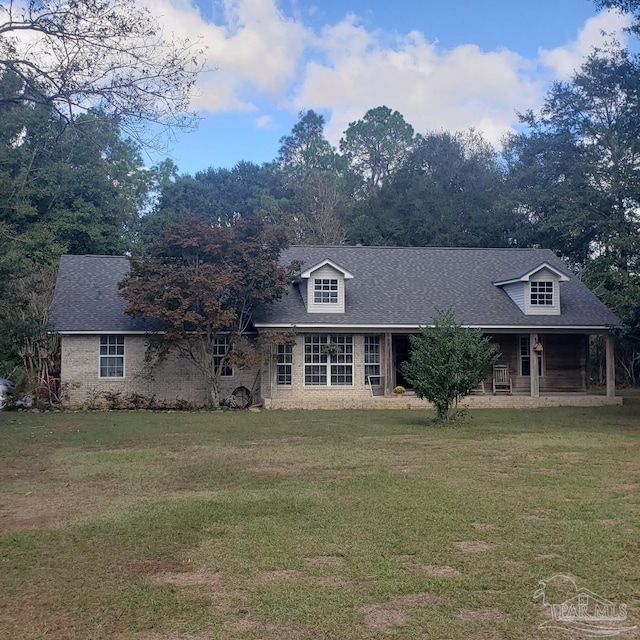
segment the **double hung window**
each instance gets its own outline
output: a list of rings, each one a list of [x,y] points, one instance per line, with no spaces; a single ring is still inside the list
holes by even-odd
[[[100,337],[99,375],[102,378],[124,378],[124,357],[125,351],[124,336],[120,335],[106,335]]]

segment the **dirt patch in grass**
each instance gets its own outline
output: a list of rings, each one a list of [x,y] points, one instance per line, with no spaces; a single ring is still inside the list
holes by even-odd
[[[390,473],[407,474],[418,472],[424,470],[425,466],[423,465],[399,465],[388,468]]]
[[[511,478],[512,474],[508,472],[501,470],[491,469],[487,472],[489,476],[497,478],[504,478],[502,479]]]
[[[206,570],[200,570],[198,571],[184,572],[162,573],[154,575],[151,580],[153,584],[160,585],[169,584],[178,587],[186,587],[206,585],[219,585],[222,581],[222,574],[218,572]]]
[[[289,436],[285,437],[265,438],[258,441],[254,441],[247,443],[251,446],[264,446],[281,447],[298,445],[306,441],[307,438],[300,436]]]
[[[483,541],[460,541],[453,543],[457,548],[464,553],[477,553],[489,551],[495,547],[491,544]]]
[[[451,578],[458,577],[462,574],[456,569],[447,565],[418,565],[418,568],[426,575],[430,577],[447,578]]]
[[[624,483],[622,484],[614,485],[612,488],[617,491],[634,492],[640,489],[640,483]]]
[[[472,525],[476,531],[488,531],[495,530],[495,527],[496,528],[494,524],[486,523],[473,523]]]
[[[60,527],[80,518],[98,514],[104,512],[111,504],[115,497],[99,491],[95,491],[88,487],[81,488],[70,488],[63,492],[42,493],[29,491],[23,494],[11,493],[2,495],[0,507],[0,532],[7,532]]]
[[[242,619],[238,620],[227,620],[224,624],[224,629],[235,636],[241,634],[243,638],[248,633],[258,634],[245,637],[260,638],[260,640],[282,640],[283,638],[287,640],[304,640],[318,637],[316,632],[310,629],[300,626],[295,626],[288,624],[280,624],[250,619]],[[207,640],[215,636],[208,635]]]
[[[383,630],[387,630],[395,626],[406,624],[411,619],[406,609],[408,607],[429,606],[442,601],[431,593],[425,592],[420,593],[391,595],[385,603],[370,604],[362,606],[356,609],[359,613],[363,614],[365,625],[373,629]]]
[[[344,564],[344,558],[337,556],[318,556],[314,557],[307,557],[303,559],[306,565],[319,567],[328,566],[340,566]]]
[[[383,604],[373,604],[362,606],[357,609],[359,613],[363,614],[365,625],[371,628],[381,630],[386,630],[398,625],[406,624],[410,619],[406,612],[391,606]]]
[[[456,618],[463,621],[478,622],[498,622],[506,620],[508,616],[499,610],[494,608],[486,608],[472,609],[464,608],[466,609],[461,609],[456,612]]]
[[[572,451],[564,451],[557,454],[558,457],[565,460],[579,462],[585,462],[589,460],[588,455],[584,453]]]
[[[326,587],[344,587],[351,584],[351,580],[343,576],[338,575],[318,576],[312,576],[302,571],[294,569],[278,569],[280,570],[263,571],[258,573],[255,577],[255,582],[263,584],[268,584],[284,582],[304,582]]]
[[[138,640],[208,640],[212,637],[210,633],[203,632],[191,633],[167,632],[169,633],[159,633],[145,634],[141,636],[138,636]]]
[[[625,521],[621,519],[601,519],[596,521],[597,524],[603,526],[617,526],[625,524]]]
[[[462,574],[456,569],[447,565],[441,565],[423,564],[414,556],[407,555],[395,556],[395,560],[401,563],[406,567],[417,570],[430,577],[445,578],[451,578],[458,577]]]

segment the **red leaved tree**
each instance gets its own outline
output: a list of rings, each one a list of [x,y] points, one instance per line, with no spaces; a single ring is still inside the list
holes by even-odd
[[[220,399],[220,378],[226,367],[246,361],[251,346],[246,334],[251,328],[252,315],[256,310],[282,298],[298,264],[281,265],[278,257],[286,242],[285,235],[277,229],[265,226],[258,220],[238,220],[227,226],[221,226],[196,218],[188,218],[168,227],[146,256],[132,258],[130,275],[120,283],[121,294],[129,303],[126,311],[129,315],[158,321],[158,332],[151,343],[161,355],[172,351],[189,358],[204,376],[210,388],[209,403],[212,408],[218,407]]]

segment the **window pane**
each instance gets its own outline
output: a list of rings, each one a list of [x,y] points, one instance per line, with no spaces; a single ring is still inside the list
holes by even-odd
[[[326,366],[320,365],[305,365],[305,385],[327,385],[327,375]]]
[[[352,374],[352,365],[331,365],[331,385],[351,385],[353,381]]]
[[[530,283],[531,299],[531,305],[540,305],[549,306],[553,305],[553,282],[549,281],[534,281]]]
[[[380,336],[374,335],[375,336],[366,335],[364,338],[364,353],[365,375],[365,384],[369,384],[369,380],[372,385],[381,385],[380,366],[381,361],[380,356]]]
[[[124,377],[124,336],[118,335],[109,335],[107,336],[100,336],[99,351],[99,376],[107,378],[116,377]]]
[[[292,361],[292,345],[288,344],[283,344],[277,346],[277,385],[292,385],[292,369],[291,365]]]
[[[338,279],[314,279],[314,303],[322,304],[329,303],[338,303]]]
[[[123,357],[112,357],[106,356],[101,358],[100,367],[100,377],[123,377]]]
[[[527,335],[520,338],[520,352],[521,374],[523,376],[530,376],[530,339]]]
[[[219,368],[229,350],[229,340],[227,336],[218,336],[212,346],[214,365]],[[233,377],[233,368],[227,363],[225,363],[222,368],[221,373],[221,377]]]
[[[327,362],[327,354],[325,347],[329,341],[329,336],[325,335],[307,335],[305,338],[305,363],[323,363]]]

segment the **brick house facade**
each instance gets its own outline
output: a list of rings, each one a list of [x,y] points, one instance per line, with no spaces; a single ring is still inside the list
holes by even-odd
[[[222,396],[242,390],[267,408],[392,407],[425,405],[410,395],[393,404],[393,387],[404,382],[400,363],[408,358],[409,336],[429,324],[437,310],[451,309],[458,324],[481,329],[497,343],[510,383],[510,405],[529,406],[536,397],[539,404],[594,404],[594,396],[588,396],[589,335],[607,335],[607,396],[598,396],[601,402],[619,402],[614,393],[612,341],[608,332],[619,320],[547,249],[466,249],[290,246],[283,255],[283,261],[299,260],[304,266],[286,296],[254,319],[256,332],[285,330],[294,334],[293,343],[271,347],[257,369],[230,369],[222,379]],[[145,358],[147,337],[162,328],[124,314],[126,302],[118,296],[117,285],[128,272],[128,260],[123,257],[91,256],[63,256],[52,309],[53,329],[60,334],[62,347],[61,380],[66,402],[71,406],[97,406],[104,400],[148,402],[152,406],[205,406],[208,395],[203,378],[188,358],[172,357],[150,367]],[[504,405],[504,395],[493,397],[470,399],[470,403]],[[491,375],[483,386],[491,390]]]

